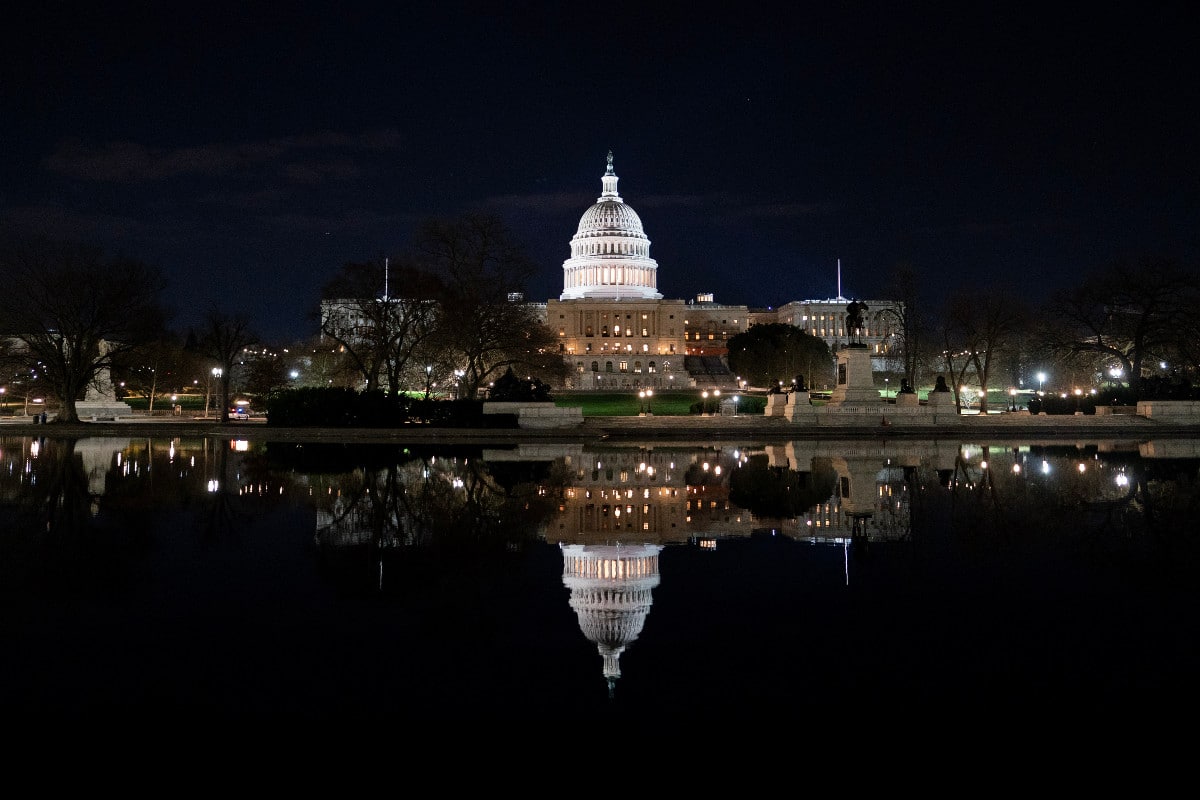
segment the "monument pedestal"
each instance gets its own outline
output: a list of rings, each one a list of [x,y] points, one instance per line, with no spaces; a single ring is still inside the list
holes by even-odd
[[[133,416],[132,408],[127,404],[117,399],[108,368],[104,367],[98,371],[92,383],[87,390],[84,400],[76,402],[76,414],[80,420],[89,419],[93,421],[104,419],[116,420],[120,418]]]
[[[935,407],[940,411],[956,411],[954,396],[952,392],[948,391],[932,391],[928,393],[927,405],[931,407]]]
[[[784,417],[790,421],[799,421],[816,422],[817,410],[812,404],[809,392],[805,390],[789,392]]]
[[[768,417],[778,416],[782,417],[786,416],[787,408],[789,404],[789,396],[781,393],[775,394],[768,394],[766,405],[764,411],[764,415]]]
[[[837,381],[828,406],[871,406],[874,411],[883,404],[879,392],[873,383],[870,354],[866,344],[855,343],[847,346],[839,351],[837,359]]]

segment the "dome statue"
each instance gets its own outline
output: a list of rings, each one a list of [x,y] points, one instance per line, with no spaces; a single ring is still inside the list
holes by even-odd
[[[650,241],[644,232],[642,222],[636,211],[624,202],[617,191],[618,178],[614,171],[611,150],[608,154],[606,173],[602,176],[602,193],[595,203],[582,214],[576,233],[570,242],[571,256],[563,263],[564,287],[560,300],[590,298],[617,299],[662,299],[662,294],[657,291],[657,264],[649,255]]]

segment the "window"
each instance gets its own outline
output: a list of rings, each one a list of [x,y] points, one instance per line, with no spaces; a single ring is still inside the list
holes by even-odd
[[[599,370],[597,361],[592,361],[591,364],[591,371],[594,372],[598,372]]]
[[[629,364],[628,366],[628,361],[622,359],[619,363],[620,372],[624,373],[628,372]]]
[[[613,331],[613,335],[619,337],[621,334],[621,325],[614,325]]]
[[[594,336],[593,326],[587,325],[585,328],[585,336],[590,337]]]
[[[648,372],[652,374],[656,372],[656,361],[648,361]]]
[[[608,374],[613,372],[613,363],[610,361],[606,361],[605,366],[605,370]]]
[[[601,327],[601,337],[609,337],[608,327],[606,324]]]
[[[634,361],[634,374],[641,374],[642,370],[642,363],[639,361]]]

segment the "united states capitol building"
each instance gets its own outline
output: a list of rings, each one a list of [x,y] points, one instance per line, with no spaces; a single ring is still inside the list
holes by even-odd
[[[658,264],[651,255],[649,239],[638,214],[618,192],[618,180],[610,151],[599,198],[582,216],[570,244],[570,257],[563,262],[563,292],[544,304],[545,322],[556,335],[571,372],[562,388],[578,390],[663,389],[705,386],[737,388],[737,377],[727,368],[728,340],[755,324],[788,323],[824,340],[834,352],[849,342],[846,322],[848,299],[798,300],[767,308],[720,304],[711,294],[700,293],[690,300],[664,298],[657,288]],[[885,370],[895,349],[900,307],[895,301],[868,299],[862,342],[869,346],[875,370]],[[818,376],[813,376],[814,387],[822,384]]]

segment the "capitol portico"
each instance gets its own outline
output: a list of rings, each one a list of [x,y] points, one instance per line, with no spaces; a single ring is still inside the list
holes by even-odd
[[[650,242],[639,215],[619,194],[612,152],[608,153],[600,197],[584,212],[570,244],[570,257],[563,262],[563,292],[545,304],[545,321],[559,341],[559,348],[571,371],[562,388],[589,390],[620,390],[690,388],[699,385],[739,388],[726,360],[728,340],[755,324],[780,323],[795,325],[826,341],[834,352],[849,341],[846,314],[847,298],[839,298],[794,301],[772,309],[715,303],[712,294],[698,293],[694,300],[665,299],[657,287],[658,263],[650,256]],[[887,369],[886,361],[895,347],[895,334],[901,314],[897,302],[870,300],[861,339],[870,350],[876,370]],[[811,381],[816,389],[826,382],[814,374]],[[832,384],[833,364],[827,382]]]

